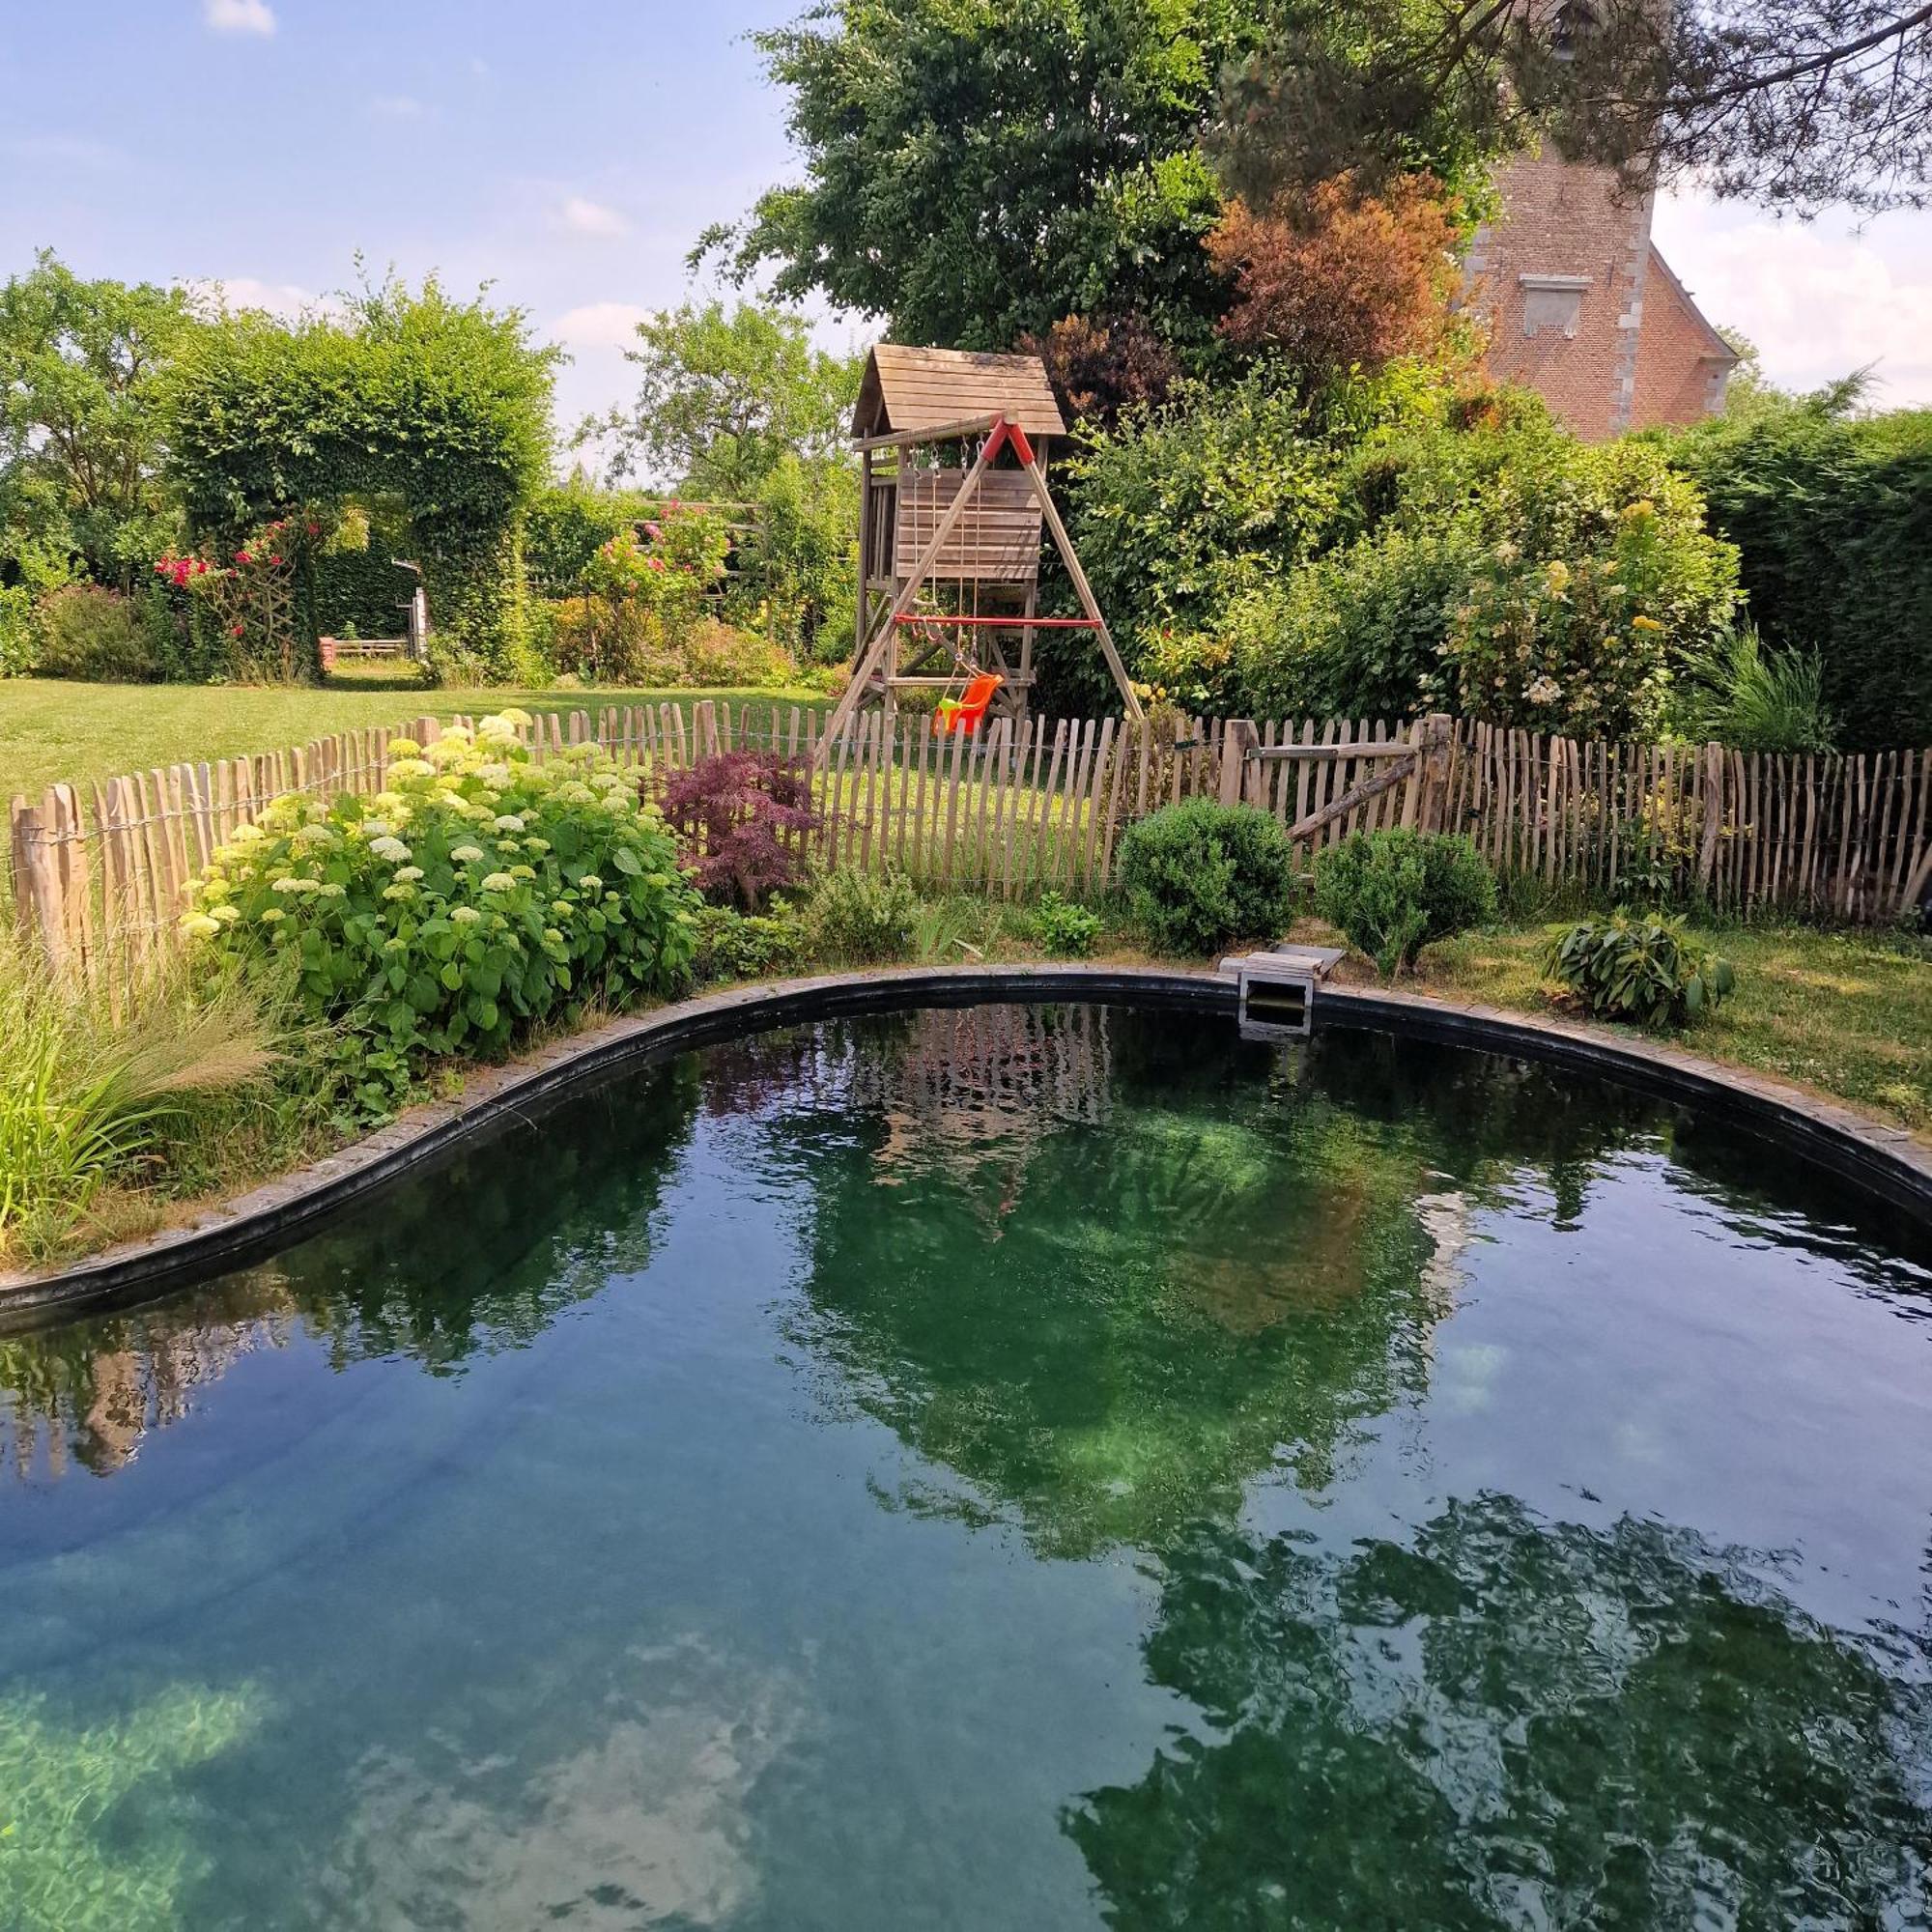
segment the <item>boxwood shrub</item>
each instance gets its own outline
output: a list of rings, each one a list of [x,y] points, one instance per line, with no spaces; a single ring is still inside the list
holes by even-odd
[[[680,869],[675,845],[655,808],[591,745],[537,764],[518,738],[524,713],[485,718],[474,733],[453,726],[429,748],[392,738],[384,792],[373,798],[281,796],[216,853],[182,923],[218,970],[293,975],[307,1011],[327,1023],[358,1114],[377,1118],[394,1108],[431,1055],[500,1053],[532,1026],[596,1002],[620,1005],[640,995],[668,996],[685,983],[694,951],[696,895]]]
[[[1273,940],[1293,921],[1296,902],[1293,851],[1283,827],[1268,813],[1248,806],[1228,807],[1199,798],[1166,807],[1128,828],[1121,843],[1119,881],[1131,918],[1157,950],[1192,955],[1207,955],[1240,940]]]
[[[1341,929],[1352,947],[1371,957],[1385,978],[1408,967],[1422,947],[1496,918],[1497,902],[1493,873],[1466,838],[1393,828],[1371,833],[1356,832],[1318,856],[1314,874],[1317,912]]]

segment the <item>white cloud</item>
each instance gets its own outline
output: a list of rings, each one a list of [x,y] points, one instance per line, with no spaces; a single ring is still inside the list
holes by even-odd
[[[419,99],[406,95],[380,95],[372,98],[369,103],[369,113],[379,118],[392,120],[412,120],[423,118],[427,110]]]
[[[615,301],[600,301],[571,309],[556,319],[552,333],[567,346],[579,348],[631,347],[634,343],[636,327],[654,312],[642,306]]]
[[[1811,224],[1773,220],[1758,212],[1719,206],[1692,193],[1661,200],[1656,222],[1658,244],[1712,322],[1739,329],[1760,349],[1767,376],[1784,387],[1809,389],[1874,363],[1874,402],[1885,408],[1932,403],[1932,216],[1910,212],[1876,218],[1862,234],[1844,218],[1824,217]]]
[[[245,33],[266,36],[273,34],[276,28],[275,16],[266,0],[202,0],[205,23],[214,31],[228,33]]]
[[[583,236],[609,238],[621,236],[629,233],[630,223],[618,211],[580,196],[566,197],[557,213],[558,224],[568,232]]]

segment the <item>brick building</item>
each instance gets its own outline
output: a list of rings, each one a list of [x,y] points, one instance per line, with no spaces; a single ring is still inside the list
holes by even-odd
[[[1653,424],[1690,422],[1720,408],[1726,379],[1737,358],[1665,263],[1651,239],[1652,196],[1617,197],[1614,172],[1540,156],[1518,157],[1498,177],[1501,214],[1477,234],[1466,262],[1473,302],[1490,320],[1489,367],[1498,377],[1535,388],[1580,437],[1594,440]]]

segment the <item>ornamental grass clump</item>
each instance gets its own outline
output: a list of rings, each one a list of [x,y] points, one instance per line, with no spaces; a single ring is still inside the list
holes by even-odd
[[[242,974],[294,971],[300,1004],[330,1026],[357,1115],[377,1119],[395,1108],[432,1055],[498,1055],[537,1022],[570,1018],[587,1006],[673,994],[687,981],[695,943],[694,895],[661,815],[592,744],[538,764],[519,736],[526,716],[514,710],[484,719],[474,732],[451,726],[429,748],[392,738],[384,790],[372,799],[282,797],[216,852],[183,923],[216,969]]]

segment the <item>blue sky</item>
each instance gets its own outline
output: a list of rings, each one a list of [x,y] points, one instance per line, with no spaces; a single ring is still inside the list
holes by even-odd
[[[764,85],[747,33],[791,16],[801,0],[0,0],[0,276],[29,266],[36,245],[51,244],[81,272],[128,278],[222,280],[235,299],[289,307],[348,282],[355,253],[414,277],[434,268],[464,292],[486,279],[577,358],[559,381],[559,417],[568,422],[628,396],[619,347],[637,317],[686,293],[685,252],[706,223],[734,217],[789,166],[781,98]],[[1715,320],[1743,327],[1760,343],[1774,378],[1806,385],[1876,358],[1889,402],[1932,402],[1932,214],[1887,214],[1864,229],[1833,217],[1804,228],[1680,195],[1659,209],[1659,244]],[[825,319],[821,330],[835,346],[865,339],[866,323]]]

